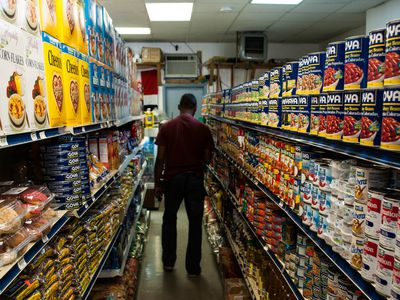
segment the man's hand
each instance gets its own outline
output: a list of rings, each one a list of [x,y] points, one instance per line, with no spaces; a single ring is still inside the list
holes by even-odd
[[[155,198],[159,200],[160,201],[162,200],[162,196],[163,196],[165,192],[165,187],[164,189],[163,185],[160,184],[155,186]]]

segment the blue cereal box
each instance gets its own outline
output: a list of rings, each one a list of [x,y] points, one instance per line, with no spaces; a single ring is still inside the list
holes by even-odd
[[[280,67],[276,67],[278,68],[274,68],[270,73],[270,98],[278,98],[282,96],[282,68]]]
[[[362,104],[361,105],[361,123],[360,144],[368,146],[379,146],[381,138],[382,111],[383,103],[383,90],[377,89],[373,89],[371,90],[365,90],[362,92],[361,99]]]
[[[369,41],[368,36],[357,36],[353,37],[346,38],[345,43],[345,60],[344,83],[344,90],[357,90],[361,89],[366,88],[367,84],[368,57],[368,53]]]
[[[282,98],[270,98],[268,101],[268,126],[280,128],[281,127],[282,103]]]
[[[85,4],[84,6],[85,10],[86,28],[89,40],[89,56],[93,57],[93,58],[97,59],[97,42],[96,29],[97,11],[96,7],[97,5],[96,0],[85,0]]]
[[[335,42],[328,44],[326,52],[326,58],[324,72],[324,79],[323,92],[334,91],[339,91],[343,90],[344,86],[344,70],[345,42],[341,41],[339,42]]]
[[[92,115],[92,122],[94,123],[98,123],[102,120],[101,117],[101,111],[99,97],[100,90],[99,85],[99,78],[98,65],[94,62],[90,62],[90,77],[91,95],[90,97],[91,101]]]
[[[326,128],[326,136],[328,139],[341,140],[343,133],[343,123],[344,107],[344,103],[343,92],[332,92],[327,95],[326,123],[327,127]]]
[[[361,91],[350,91],[344,93],[344,118],[343,137],[343,141],[353,143],[359,143],[359,138],[361,131]]]
[[[302,95],[298,97],[298,132],[304,133],[308,133],[310,130],[310,122],[311,102],[311,96]]]
[[[283,88],[282,95],[283,97],[295,95],[296,93],[298,70],[299,62],[295,61],[296,62],[290,62],[286,64],[282,67],[282,78],[283,76],[282,85],[282,90]]]

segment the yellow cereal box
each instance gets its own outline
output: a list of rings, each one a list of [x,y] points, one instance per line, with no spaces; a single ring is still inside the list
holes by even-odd
[[[28,119],[31,129],[43,129],[48,127],[47,108],[47,97],[45,85],[45,80],[44,61],[42,41],[41,39],[27,32],[24,32],[23,40],[25,44],[24,48],[25,54],[25,77],[26,95]]]
[[[79,93],[79,60],[76,50],[62,43],[62,54],[63,76],[63,89],[65,109],[66,126],[72,126],[80,124],[80,118],[78,112],[80,96]]]
[[[80,100],[78,109],[78,113],[80,117],[81,124],[87,124],[91,123],[92,118],[91,117],[92,112],[91,110],[90,87],[89,64],[88,57],[80,53],[79,56],[79,90]]]
[[[78,12],[76,0],[56,0],[57,8],[56,12],[58,21],[59,22],[58,26],[59,36],[60,41],[64,44],[77,49],[77,42],[78,20]]]
[[[56,14],[56,10],[58,3],[56,3],[56,0],[39,0],[40,16],[40,27],[42,32],[45,32],[57,39],[60,39],[59,35],[58,26],[61,26],[61,24],[58,24],[58,20]]]
[[[46,81],[46,86],[48,101],[48,112],[49,122],[51,127],[59,127],[65,125],[64,106],[62,60],[62,53],[60,41],[45,33],[42,34],[44,54]]]
[[[78,21],[77,40],[77,50],[78,50],[85,55],[88,55],[88,35],[86,29],[86,22],[84,4],[82,0],[77,0]]]
[[[29,131],[29,123],[27,119],[26,96],[28,92],[25,87],[24,81],[25,67],[23,46],[24,46],[22,30],[0,19],[0,63],[1,67],[0,78],[0,102],[1,108],[0,112],[2,129],[7,134],[19,133]]]

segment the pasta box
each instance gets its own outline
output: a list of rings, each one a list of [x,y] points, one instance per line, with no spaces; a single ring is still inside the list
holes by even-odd
[[[298,107],[297,105],[298,111],[298,132],[305,133],[309,132],[310,130],[310,120],[311,100],[311,96],[307,96],[303,95],[298,97]]]

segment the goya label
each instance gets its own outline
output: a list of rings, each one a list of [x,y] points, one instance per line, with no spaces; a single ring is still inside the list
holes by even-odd
[[[367,88],[378,88],[383,87],[384,78],[385,70],[385,50],[386,30],[385,28],[372,31],[369,34],[369,48],[368,71]]]
[[[357,91],[351,92],[344,92],[344,114],[343,137],[343,141],[348,142],[355,143],[359,143],[359,138],[361,131],[361,92]]]
[[[319,105],[318,116],[318,125],[319,123],[318,132],[318,136],[320,136],[325,137],[326,135],[327,122],[326,118],[327,110],[327,94],[321,94],[319,97],[319,102],[318,107]]]
[[[282,122],[281,127],[284,129],[291,130],[292,127],[294,127],[294,123],[297,123],[297,119],[296,121],[297,115],[295,114],[297,103],[297,97],[283,97],[282,100]]]
[[[268,70],[263,76],[263,80],[262,97],[264,99],[268,99],[270,95],[270,73]]]
[[[303,77],[303,84],[307,93],[307,94],[311,94],[315,95],[321,93],[323,84],[323,79],[324,69],[326,57],[326,52],[315,52],[317,53],[312,53],[308,55],[307,60],[307,73]]]
[[[343,90],[344,84],[344,62],[345,46],[345,42],[336,42],[328,44],[326,52],[326,57],[324,73],[324,81],[323,92],[334,91],[338,91]]]
[[[297,84],[296,84],[298,73],[298,67],[299,63],[297,62],[290,62],[283,66],[282,71],[283,80],[282,81],[282,87],[283,91],[282,92],[282,96],[291,96],[296,94],[296,88]]]
[[[305,67],[304,67],[306,62],[307,56],[303,56],[299,61],[298,70],[298,75],[296,83],[296,94],[298,95],[302,95],[306,94],[305,86],[303,83],[304,71]]]
[[[345,42],[345,61],[344,84],[344,90],[356,90],[361,89],[366,87],[367,81],[368,55],[369,41],[367,36],[348,37]]]
[[[400,88],[384,89],[383,100],[382,123],[381,144],[381,148],[392,150],[400,150]]]
[[[320,113],[319,106],[319,99],[321,96],[326,97],[326,95],[322,95],[320,96],[316,95],[311,95],[313,96],[309,96],[310,106],[310,129],[309,131],[311,135],[318,135],[319,130],[320,116],[319,118]]]
[[[311,96],[299,96],[298,99],[298,132],[300,132],[305,133],[310,131],[310,120],[311,100]]]
[[[360,144],[368,146],[379,146],[381,137],[382,110],[383,100],[383,90],[374,89],[376,90],[363,90],[361,98],[362,103],[361,108],[361,123]]]
[[[343,92],[333,92],[328,94],[327,98],[326,111],[326,137],[330,139],[338,140],[342,139],[343,131],[343,118],[344,110]]]
[[[400,20],[394,20],[396,21],[389,22],[386,27],[386,46],[385,69],[385,73],[384,86],[400,85]]]
[[[264,126],[267,126],[268,124],[268,101],[267,99],[263,99],[261,100],[260,111],[260,124]]]
[[[282,68],[280,67],[276,67],[278,68],[274,68],[270,73],[270,98],[277,98],[281,97],[282,93]]]
[[[276,127],[280,128],[281,126],[282,102],[282,98],[272,98],[268,100],[268,126],[272,127]]]

